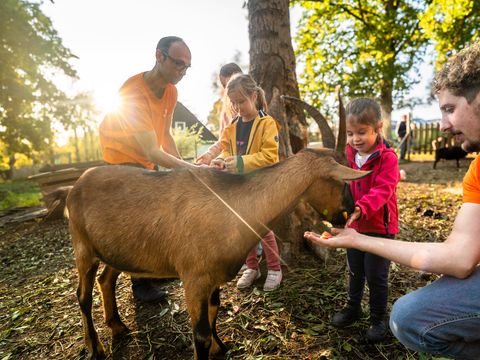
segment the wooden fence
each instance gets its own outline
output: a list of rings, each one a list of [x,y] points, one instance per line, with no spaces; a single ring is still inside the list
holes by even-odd
[[[434,154],[435,148],[442,147],[449,147],[455,145],[454,137],[449,134],[441,132],[440,127],[440,123],[427,123],[429,124],[412,122],[410,128],[410,135],[407,139],[407,156],[410,154]],[[398,142],[395,147],[401,147]]]

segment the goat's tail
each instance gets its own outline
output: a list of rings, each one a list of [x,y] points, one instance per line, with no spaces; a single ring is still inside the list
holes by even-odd
[[[45,221],[59,219],[64,216],[68,218],[68,212],[66,206],[66,200],[69,193],[73,186],[65,186],[57,189],[47,194],[43,197],[43,201],[47,209],[47,214],[44,219]]]

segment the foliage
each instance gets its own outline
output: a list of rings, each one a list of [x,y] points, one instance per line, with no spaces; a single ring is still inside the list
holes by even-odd
[[[98,117],[99,112],[95,105],[95,102],[92,94],[88,92],[81,92],[72,97],[63,96],[56,106],[55,112],[56,118],[64,128],[65,130],[73,132],[73,138],[70,139],[70,142],[73,146],[75,154],[75,161],[79,162],[84,157],[86,161],[96,156],[90,156],[90,152],[95,152],[96,149],[94,144],[88,144],[88,138],[93,142],[93,137],[98,138],[93,133],[97,126],[95,119]],[[82,134],[78,133],[80,128]],[[82,155],[81,147],[84,151]],[[89,153],[88,149],[92,147]]]
[[[213,105],[213,106],[208,116],[207,120],[207,124],[210,129],[214,132],[218,132],[220,128],[220,118],[222,110],[223,104],[222,99],[218,99]]]
[[[453,52],[462,49],[466,44],[480,40],[480,1],[476,0],[460,0],[456,1],[444,0],[433,0],[421,17],[421,25],[425,32],[425,35],[433,41],[437,55],[437,59],[434,66],[438,70],[441,66]]]
[[[333,93],[336,85],[341,83],[343,92],[350,97],[367,95],[379,98],[387,124],[386,133],[390,133],[389,119],[394,103],[400,104],[413,84],[419,81],[418,68],[429,45],[435,44],[438,58],[437,65],[443,62],[453,49],[457,50],[478,36],[480,4],[477,0],[463,0],[454,2],[447,0],[404,0],[392,1],[372,0],[368,1],[350,0],[302,1],[294,1],[305,8],[296,37],[298,62],[304,65],[300,86],[303,96],[314,105],[319,107],[327,101],[327,95]]]
[[[41,150],[51,145],[53,140],[53,134],[51,124],[54,114],[53,110],[55,102],[62,96],[62,92],[53,84],[52,78],[60,73],[74,78],[76,74],[68,62],[73,56],[69,49],[63,46],[62,41],[53,27],[51,21],[40,9],[41,3],[22,0],[2,0],[0,4],[0,38],[1,42],[0,51],[0,141],[5,144],[7,154],[12,160],[15,153],[22,153],[32,157],[35,151]]]
[[[0,210],[16,207],[21,207],[36,206],[40,205],[41,199],[41,195],[40,190],[38,186],[30,182],[26,181],[15,181],[13,182],[0,183]]]
[[[376,1],[362,2],[355,0],[339,0],[341,1],[300,2],[305,9],[296,38],[297,44],[297,60],[306,66],[301,77],[301,90],[313,103],[318,105],[324,95],[333,93],[336,85],[341,83],[343,92],[350,96],[372,95],[381,97],[383,93],[394,89],[398,93],[405,91],[415,80],[410,78],[408,73],[424,53],[418,50],[425,41],[422,37],[417,14],[422,9],[418,7],[418,2],[410,2],[403,0],[395,2]]]
[[[187,128],[183,129],[177,128],[172,129],[173,137],[178,150],[182,158],[187,159],[191,159],[196,158],[197,154],[197,147],[201,140],[201,135],[203,128],[197,128],[197,126],[193,126],[192,128]]]

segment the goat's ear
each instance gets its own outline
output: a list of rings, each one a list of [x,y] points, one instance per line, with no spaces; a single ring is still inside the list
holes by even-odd
[[[334,178],[338,180],[348,181],[349,180],[356,180],[364,177],[369,175],[372,172],[370,171],[354,170],[354,169],[344,166],[335,162],[332,167],[329,175]]]

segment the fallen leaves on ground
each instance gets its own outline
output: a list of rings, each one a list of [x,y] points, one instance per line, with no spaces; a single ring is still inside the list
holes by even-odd
[[[335,250],[324,263],[305,251],[284,272],[284,280],[280,289],[270,294],[261,291],[264,277],[258,280],[252,290],[244,292],[235,289],[235,280],[223,287],[217,328],[220,337],[230,348],[229,357],[237,359],[432,359],[429,355],[415,353],[406,349],[391,336],[381,344],[368,344],[364,336],[368,323],[368,290],[364,299],[364,315],[360,322],[343,330],[336,329],[329,324],[330,317],[344,305],[346,298],[345,250]],[[46,224],[31,221],[18,225],[0,228],[0,359],[84,359],[87,355],[84,348],[80,312],[75,294],[77,279],[66,220]],[[191,359],[193,354],[190,325],[180,281],[176,280],[162,282],[170,293],[168,301],[157,305],[137,303],[132,297],[129,278],[122,274],[117,284],[117,299],[121,315],[132,332],[121,341],[113,343],[108,327],[104,324],[99,294],[95,288],[93,315],[100,338],[107,347],[110,357],[116,359]],[[453,162],[439,164],[436,171],[431,169],[431,162],[403,164],[408,181],[399,183],[398,194],[401,231],[398,238],[407,241],[443,241],[450,232],[455,215],[462,203],[458,190],[467,167],[456,170]],[[390,304],[401,296],[436,279],[435,275],[417,272],[392,263],[390,282]]]

